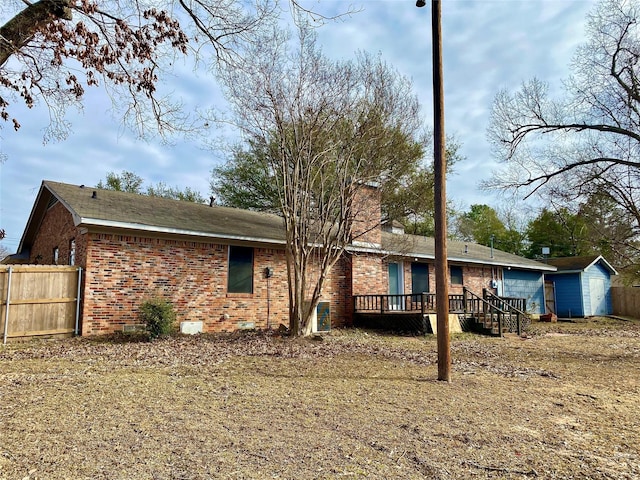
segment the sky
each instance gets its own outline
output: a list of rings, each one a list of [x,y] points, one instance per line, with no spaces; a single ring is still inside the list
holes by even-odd
[[[443,0],[442,19],[446,133],[454,135],[460,144],[463,157],[447,180],[447,197],[457,206],[464,209],[478,203],[496,206],[500,199],[478,189],[478,184],[500,165],[492,155],[486,136],[491,106],[496,93],[502,89],[516,90],[523,81],[536,77],[549,83],[552,91],[561,93],[562,82],[570,73],[569,67],[576,47],[585,41],[586,16],[596,0]],[[18,112],[22,127],[16,132],[8,123],[0,126],[0,206],[0,227],[6,231],[6,237],[0,244],[12,253],[17,250],[41,182],[47,180],[94,186],[110,172],[133,171],[149,183],[163,182],[171,186],[190,187],[209,197],[210,169],[226,160],[221,152],[206,149],[196,140],[178,139],[169,146],[158,139],[141,140],[110,113],[111,101],[102,89],[88,88],[83,112],[70,112],[68,118],[72,125],[72,134],[64,141],[44,144],[43,133],[48,124],[48,112],[42,105]],[[335,22],[329,22],[318,29],[319,42],[327,56],[336,59],[351,59],[358,50],[381,54],[382,58],[411,80],[422,105],[426,124],[432,125],[431,19],[429,1],[425,8],[416,8],[414,0],[369,0],[360,3],[335,0],[319,0],[308,4],[327,14],[344,11],[350,6],[359,12]],[[186,106],[214,105],[224,110],[224,99],[213,78],[205,72],[194,73],[186,66],[164,81],[174,97],[184,99]]]

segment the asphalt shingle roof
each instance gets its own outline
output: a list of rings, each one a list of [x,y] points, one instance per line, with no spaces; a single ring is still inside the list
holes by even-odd
[[[556,271],[555,267],[533,260],[474,243],[454,240],[447,240],[447,256],[449,261],[459,263],[493,265],[538,270]],[[435,258],[435,238],[404,234],[400,235],[387,232],[382,233],[382,244],[383,250],[400,254],[407,257]]]
[[[284,224],[282,218],[271,214],[218,206],[211,206],[144,195],[85,187],[44,180],[43,185],[57,197],[74,215],[78,224],[85,225],[101,225],[124,228],[139,228],[149,230],[160,230],[170,233],[191,233],[201,236],[260,239],[282,243],[285,239]]]
[[[584,270],[593,264],[600,260],[605,268],[609,269],[612,274],[617,274],[614,268],[600,255],[594,254],[596,255],[569,257],[551,258],[547,259],[548,264],[555,266],[559,272],[570,271],[580,271]]]
[[[18,250],[29,248],[36,234],[47,207],[58,200],[72,213],[76,226],[98,229],[117,229],[127,231],[142,231],[181,235],[284,245],[286,239],[283,219],[277,215],[240,209],[191,203],[163,198],[49,181],[44,181]],[[449,240],[448,245],[448,257],[451,262],[516,267],[527,269],[555,271],[555,267],[477,244]],[[434,238],[412,235],[383,232],[381,250],[388,254],[406,257],[435,258]]]

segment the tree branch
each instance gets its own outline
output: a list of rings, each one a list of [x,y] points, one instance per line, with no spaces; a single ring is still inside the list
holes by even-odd
[[[57,19],[68,20],[72,19],[70,0],[41,0],[37,2],[29,5],[0,28],[0,67],[14,54],[24,47],[35,34],[44,29],[53,21]]]

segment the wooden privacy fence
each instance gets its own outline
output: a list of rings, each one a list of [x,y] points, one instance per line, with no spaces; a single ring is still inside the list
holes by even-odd
[[[611,287],[611,295],[613,311],[613,314],[617,315],[630,316],[636,318],[640,318],[640,288],[632,287],[614,286],[616,287]]]
[[[34,265],[0,265],[0,333],[5,344],[9,338],[78,333],[78,326],[80,299],[81,268],[76,266]]]

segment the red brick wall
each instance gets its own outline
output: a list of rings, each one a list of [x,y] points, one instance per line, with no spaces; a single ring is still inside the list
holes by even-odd
[[[333,266],[327,288],[328,295],[324,296],[331,300],[331,313],[332,327],[350,326],[352,323],[352,309],[351,292],[352,288],[351,281],[351,261],[346,255]]]
[[[58,202],[48,209],[40,226],[40,228],[33,245],[31,246],[29,262],[35,264],[54,264],[53,257],[54,248],[57,247],[59,252],[57,264],[64,265],[69,265],[70,241],[75,239],[76,253],[75,264],[84,267],[86,255],[86,236],[80,234],[79,230],[75,227],[71,214],[62,204]]]
[[[379,255],[371,254],[356,254],[351,256],[352,274],[352,295],[381,294],[387,293],[388,289],[388,274],[386,264]]]
[[[449,285],[449,294],[462,294],[463,286],[467,287],[471,291],[477,295],[482,296],[483,287],[497,294],[496,289],[491,288],[492,272],[492,268],[483,266],[463,266],[462,269],[463,281],[463,285]]]
[[[179,321],[203,321],[207,332],[235,330],[240,322],[251,322],[257,328],[278,327],[281,323],[288,326],[288,297],[286,263],[283,249],[255,248],[254,253],[254,294],[227,294],[227,265],[228,246],[224,245],[95,233],[81,235],[73,223],[72,215],[58,202],[46,213],[31,250],[30,263],[53,264],[53,249],[57,246],[59,250],[58,264],[68,264],[70,240],[74,239],[76,244],[76,263],[85,269],[83,276],[82,335],[89,335],[121,331],[124,324],[138,324],[137,308],[144,299],[154,295],[166,295],[175,305]],[[331,302],[332,327],[341,326],[350,322],[350,279],[349,264],[346,259],[336,264],[326,283],[321,300]],[[274,275],[267,281],[263,271],[267,266],[272,268]]]
[[[254,249],[254,290],[252,294],[227,294],[227,265],[228,247],[223,245],[116,235],[92,234],[90,243],[83,314],[83,334],[96,334],[122,330],[122,325],[139,323],[137,316],[138,307],[143,300],[155,296],[167,297],[174,304],[179,321],[203,321],[206,332],[235,330],[240,322],[251,322],[258,328],[287,323],[288,313],[283,307],[282,298],[286,299],[286,272],[278,266],[284,257],[280,250]],[[267,265],[274,269],[274,276],[267,281],[262,272]]]
[[[482,295],[483,288],[486,288],[497,294],[496,289],[491,288],[491,281],[494,277],[491,275],[500,273],[499,271],[491,273],[492,267],[480,266],[462,266],[463,285],[449,283],[449,294],[462,294],[463,286],[467,288],[478,295]],[[406,293],[412,293],[411,276],[411,262],[407,260],[404,264],[404,284]],[[435,294],[435,266],[432,262],[428,264],[429,284],[430,292]],[[493,270],[497,270],[494,266]]]
[[[140,323],[137,317],[138,305],[146,298],[156,295],[168,297],[175,306],[179,321],[204,321],[204,332],[231,331],[237,329],[241,322],[248,322],[261,329],[269,327],[276,328],[281,324],[288,325],[288,294],[285,255],[282,249],[254,248],[253,294],[227,294],[228,246],[224,245],[117,235],[91,234],[83,313],[83,335],[91,335],[122,330],[123,325]],[[327,281],[321,299],[331,301],[332,326],[345,325],[346,302],[345,284],[347,277],[343,271],[343,264],[339,262]],[[267,280],[263,274],[266,267],[273,268],[273,277]]]

